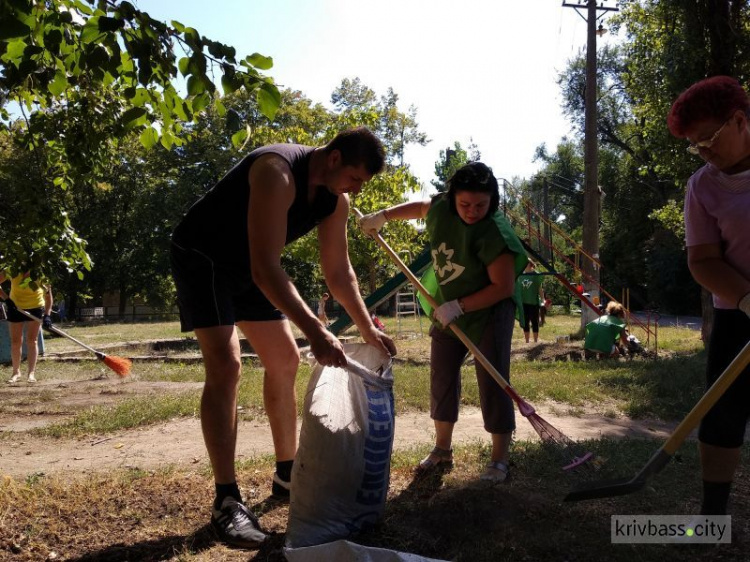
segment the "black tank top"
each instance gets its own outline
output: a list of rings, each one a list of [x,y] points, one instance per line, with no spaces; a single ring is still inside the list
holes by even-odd
[[[277,144],[259,148],[251,152],[236,165],[213,187],[192,206],[173,233],[173,240],[180,246],[199,250],[212,258],[218,265],[231,269],[249,270],[250,260],[247,226],[248,207],[251,186],[247,186],[250,167],[260,156],[271,153],[280,156],[289,164],[294,178],[296,190],[295,198],[287,214],[286,244],[291,243],[313,229],[326,217],[333,213],[339,198],[324,187],[318,189],[312,202],[308,202],[308,183],[309,161],[314,147],[292,144]]]

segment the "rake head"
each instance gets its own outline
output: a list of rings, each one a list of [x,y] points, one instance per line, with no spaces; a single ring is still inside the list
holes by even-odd
[[[550,444],[563,453],[569,462],[563,468],[563,470],[570,470],[586,464],[594,458],[593,453],[581,451],[577,444],[556,428],[534,412],[526,417],[544,444],[545,443]]]

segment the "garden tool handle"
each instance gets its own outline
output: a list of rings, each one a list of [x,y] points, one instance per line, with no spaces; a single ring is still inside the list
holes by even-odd
[[[368,233],[366,234],[372,236],[382,249],[386,251],[400,270],[404,274],[430,305],[435,310],[439,305],[417,277],[399,257],[377,231],[373,234]],[[479,349],[459,327],[452,323],[448,326],[464,344],[474,356],[503,389],[507,391],[512,388],[506,380],[489,361]],[[353,208],[353,212],[359,221],[364,215],[357,208]],[[517,395],[514,391],[510,396]]]

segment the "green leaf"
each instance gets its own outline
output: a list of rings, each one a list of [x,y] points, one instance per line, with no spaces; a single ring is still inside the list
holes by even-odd
[[[164,130],[162,134],[160,140],[161,144],[165,149],[170,150],[174,144],[175,138],[168,130]]]
[[[191,27],[185,27],[184,34],[185,40],[194,50],[199,51],[201,50],[203,45],[200,34],[197,31],[197,30]]]
[[[102,33],[99,28],[99,16],[94,16],[89,19],[83,27],[80,36],[80,41],[83,43],[89,43],[97,41],[102,35]]]
[[[224,50],[224,45],[218,42],[214,41],[208,41],[208,52],[214,57],[218,58],[222,58]]]
[[[234,92],[240,88],[242,84],[240,80],[234,74],[230,75],[224,74],[221,79],[222,88],[225,95],[230,94]]]
[[[238,131],[243,128],[243,122],[241,117],[235,109],[231,108],[226,112],[226,126],[229,131],[233,133]]]
[[[94,13],[91,7],[90,7],[85,3],[80,0],[76,0],[72,3],[75,5],[76,9],[82,13],[87,15],[91,15]]]
[[[15,18],[6,17],[0,19],[0,41],[5,41],[16,38],[27,36],[31,30],[29,26]]]
[[[205,92],[205,86],[203,81],[198,77],[192,74],[188,79],[187,86],[189,96],[196,96]]]
[[[67,78],[66,74],[58,69],[55,74],[54,79],[49,83],[48,88],[51,93],[55,96],[59,96],[66,90],[68,85]]]
[[[279,108],[281,101],[281,95],[276,86],[272,84],[265,83],[257,90],[257,99],[260,112],[270,120],[274,119],[275,115]]]
[[[140,142],[145,148],[150,149],[155,146],[159,139],[158,132],[152,127],[147,127],[141,134],[139,138]]]
[[[123,1],[118,5],[118,10],[122,17],[128,20],[132,20],[136,13],[135,7],[129,2]]]
[[[245,60],[254,67],[263,70],[267,70],[273,67],[273,61],[272,57],[267,57],[256,53],[251,54]]]
[[[182,57],[179,61],[178,64],[178,68],[180,72],[183,76],[187,76],[189,74],[189,70],[190,58],[186,57]]]
[[[214,102],[214,108],[216,111],[218,116],[222,117],[226,115],[227,111],[226,107],[224,105],[221,100],[217,97]]]
[[[133,91],[132,95],[128,96],[130,102],[133,106],[140,107],[146,104],[149,100],[148,90],[144,88],[139,88],[135,89],[132,89]]]
[[[185,26],[181,23],[175,20],[172,20],[171,23],[172,27],[178,32],[183,34],[185,30]]]
[[[118,30],[124,26],[124,22],[122,19],[103,16],[99,18],[99,29],[103,32],[109,32]]]
[[[123,113],[121,120],[126,128],[130,129],[138,125],[138,121],[146,116],[147,112],[144,108],[140,107],[132,107]]]
[[[211,96],[207,92],[203,92],[195,97],[192,102],[192,108],[194,113],[198,113],[202,111],[210,104],[211,100]]]
[[[238,148],[247,140],[248,136],[248,130],[244,128],[234,133],[231,137],[231,141],[234,147]]]
[[[17,61],[23,58],[25,47],[26,49],[26,43],[21,40],[17,40],[8,43],[5,54],[1,58],[1,60],[5,61],[17,66]]]

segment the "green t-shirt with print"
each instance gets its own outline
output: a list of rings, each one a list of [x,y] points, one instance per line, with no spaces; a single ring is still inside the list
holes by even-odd
[[[450,210],[446,195],[438,195],[433,200],[426,218],[426,226],[432,254],[432,267],[428,269],[422,281],[439,304],[475,293],[490,283],[487,266],[505,252],[514,253],[514,278],[524,270],[528,260],[522,245],[505,217],[499,211],[472,225],[465,224],[456,213]],[[469,312],[458,318],[454,323],[477,345],[493,308],[486,309]],[[426,313],[430,315],[431,309],[424,299],[420,299]],[[517,293],[514,297],[516,304],[520,302]]]
[[[539,305],[540,301],[539,291],[543,281],[543,275],[536,273],[524,273],[518,278],[517,283],[519,286],[521,297],[522,304]]]
[[[585,349],[607,354],[611,353],[613,345],[618,341],[622,332],[625,328],[625,322],[616,316],[604,315],[586,325],[584,347]]]

